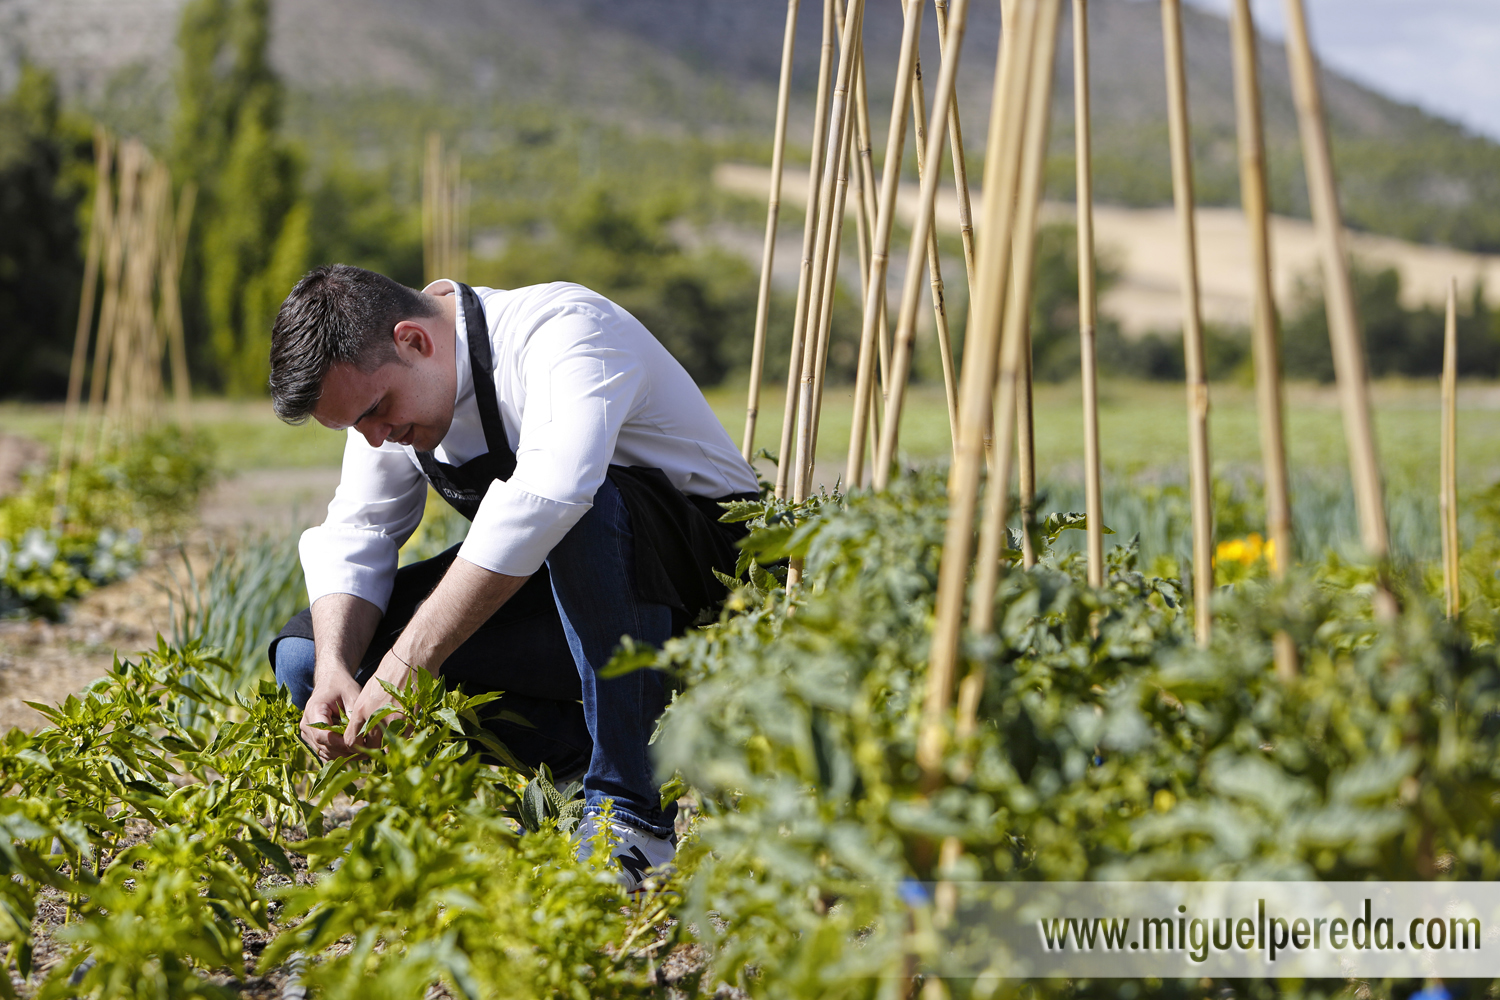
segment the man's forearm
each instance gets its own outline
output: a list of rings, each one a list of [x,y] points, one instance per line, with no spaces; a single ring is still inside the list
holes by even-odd
[[[320,683],[337,672],[353,677],[370,644],[382,615],[378,606],[354,595],[334,593],[325,595],[314,602],[311,609],[316,648],[315,683]]]
[[[418,609],[394,646],[394,650],[402,661],[414,667],[423,667],[436,675],[448,657],[501,607],[529,578],[493,573],[458,556],[454,561],[430,596]]]

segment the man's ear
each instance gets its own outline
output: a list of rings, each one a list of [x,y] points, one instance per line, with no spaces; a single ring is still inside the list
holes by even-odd
[[[393,331],[393,337],[398,357],[404,362],[409,363],[419,357],[424,359],[432,357],[436,347],[434,339],[426,328],[419,322],[412,320],[398,322]]]

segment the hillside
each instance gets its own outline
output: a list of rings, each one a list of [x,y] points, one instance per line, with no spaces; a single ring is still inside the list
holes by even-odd
[[[763,141],[769,132],[785,4],[779,0],[298,0],[275,5],[274,59],[298,97],[290,125],[305,138],[334,136],[368,147],[404,143],[429,116],[468,131],[468,144],[483,150],[494,111],[507,108],[555,109],[637,133]],[[1408,239],[1489,251],[1500,245],[1500,146],[1331,73],[1325,83],[1350,221],[1354,226]],[[0,0],[0,87],[25,56],[56,70],[67,92],[124,129],[161,136],[168,117],[175,22],[184,0]],[[1092,11],[1098,195],[1103,200],[1140,207],[1170,200],[1158,6],[1141,0],[1094,0]],[[1200,196],[1208,206],[1237,201],[1228,25],[1215,15],[1188,8],[1186,26]],[[1306,204],[1285,60],[1279,45],[1262,51],[1275,207],[1282,214],[1305,216]],[[981,150],[999,27],[997,5],[983,2],[973,13],[960,82],[966,127],[974,152]],[[876,134],[883,133],[901,24],[899,3],[889,0],[871,5],[866,30]],[[818,52],[819,4],[804,0],[798,25],[796,138],[806,143]],[[1071,58],[1066,40],[1060,53],[1053,197],[1070,197]],[[923,62],[936,66],[936,45],[929,11]]]

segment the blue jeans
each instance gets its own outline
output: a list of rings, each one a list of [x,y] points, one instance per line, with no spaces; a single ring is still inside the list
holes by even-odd
[[[596,676],[626,635],[646,645],[659,645],[672,635],[671,608],[639,599],[635,582],[633,536],[629,513],[616,486],[607,480],[595,495],[594,504],[547,557],[554,618],[544,606],[532,614],[507,615],[504,607],[453,654],[443,667],[442,678],[470,689],[507,691],[502,705],[531,722],[531,728],[499,720],[489,725],[521,760],[533,766],[545,761],[561,780],[582,769],[586,813],[596,812],[611,798],[614,818],[662,837],[672,836],[677,807],[673,802],[663,810],[647,744],[656,720],[666,705],[666,694],[660,673],[642,669],[610,680]],[[283,637],[271,649],[276,678],[300,707],[312,692],[314,646],[307,639]],[[397,622],[383,621],[376,636],[394,637],[411,613]],[[380,661],[368,655],[355,679],[364,684]],[[565,698],[575,674],[581,702]],[[394,597],[386,619],[398,613]]]

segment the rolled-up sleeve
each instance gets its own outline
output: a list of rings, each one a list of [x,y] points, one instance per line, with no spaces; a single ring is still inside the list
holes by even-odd
[[[509,480],[490,485],[459,555],[480,567],[506,575],[527,576],[536,572],[552,549],[591,507],[595,493],[603,482],[623,424],[640,404],[646,381],[639,359],[624,341],[617,318],[589,305],[571,304],[558,310],[528,336],[517,360],[525,401],[518,437],[516,470]]]
[[[299,551],[311,603],[328,594],[343,593],[363,598],[385,611],[392,591],[400,547],[420,523],[426,499],[426,481],[407,453],[394,443],[373,448],[351,428],[344,455],[340,483],[324,523],[302,533]]]

